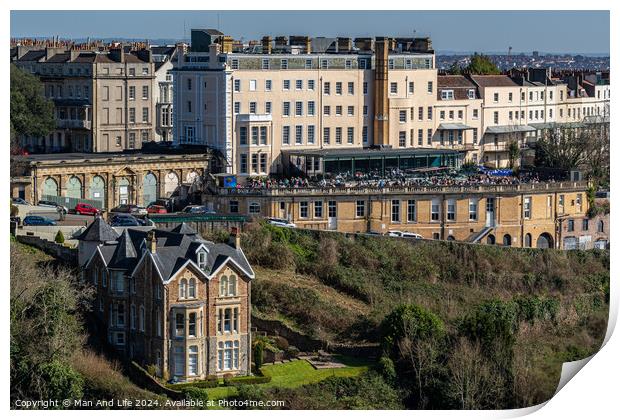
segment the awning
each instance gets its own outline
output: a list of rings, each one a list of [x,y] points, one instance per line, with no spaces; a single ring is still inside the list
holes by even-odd
[[[473,130],[474,128],[461,123],[443,123],[439,125],[438,129],[441,130],[469,130],[469,129]]]
[[[539,130],[557,128],[583,128],[584,124],[579,122],[559,123],[549,122],[547,123],[530,123],[529,125]]]
[[[491,134],[501,134],[508,133],[523,132],[527,132],[536,131],[536,128],[528,125],[507,125],[503,126],[493,126],[487,128],[486,133]]]

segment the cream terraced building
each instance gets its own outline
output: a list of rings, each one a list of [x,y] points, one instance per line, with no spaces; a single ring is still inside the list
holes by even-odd
[[[277,37],[274,44],[268,36],[251,51],[234,52],[229,37],[212,30],[192,30],[192,50],[178,56],[174,64],[174,136],[176,144],[204,145],[220,150],[228,162],[226,172],[244,176],[265,175],[284,172],[289,164],[284,157],[289,152],[345,149],[358,150],[370,148],[458,150],[468,161],[500,167],[509,165],[509,146],[514,138],[522,149],[538,138],[543,130],[556,123],[581,123],[586,117],[609,118],[609,79],[599,75],[569,75],[563,80],[552,77],[550,70],[531,69],[523,73],[487,76],[452,76],[438,75],[430,39],[378,38],[341,38],[329,40],[305,37]]]

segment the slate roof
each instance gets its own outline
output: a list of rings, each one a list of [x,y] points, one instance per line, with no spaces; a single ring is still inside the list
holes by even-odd
[[[86,241],[94,241],[99,242],[114,241],[119,237],[115,230],[100,217],[96,217],[95,219],[82,233],[75,237],[75,239]]]
[[[211,275],[230,259],[236,265],[253,279],[254,273],[242,250],[227,244],[210,242],[203,239],[196,231],[183,222],[171,229],[154,229],[156,244],[156,249],[153,254],[145,245],[148,231],[128,228],[123,230],[122,234],[114,236],[113,240],[102,243],[98,248],[108,268],[125,270],[131,273],[146,252],[151,254],[154,262],[164,281],[166,281],[190,260],[198,265],[196,250],[203,245],[207,251],[206,265],[204,272],[207,276]],[[78,239],[84,240],[94,240],[85,238],[94,238],[99,231],[109,232],[107,229],[113,230],[106,222],[98,217]]]
[[[477,91],[477,87],[474,83],[464,76],[460,75],[438,75],[437,80],[437,99],[441,100],[442,91],[447,90],[453,90],[454,100],[465,100],[469,99],[469,90],[473,89],[476,91],[474,99],[479,98]]]
[[[509,87],[518,86],[518,84],[512,80],[509,76],[503,75],[470,75],[471,79],[477,84],[481,87]]]
[[[20,62],[25,61],[23,62],[30,61],[38,61],[46,56],[46,51],[44,50],[31,50],[33,51],[29,51],[20,58],[16,60]]]

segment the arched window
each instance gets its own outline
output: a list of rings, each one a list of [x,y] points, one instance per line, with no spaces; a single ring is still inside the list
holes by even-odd
[[[237,280],[235,275],[230,275],[229,281],[228,284],[228,295],[230,296],[234,296],[237,294],[236,290]]]
[[[450,234],[447,238],[448,241],[454,241],[455,239],[455,237],[451,235]]]
[[[599,232],[604,232],[604,222],[603,220],[599,220],[597,228],[598,233]]]
[[[252,214],[259,214],[260,212],[260,204],[256,202],[253,202],[249,204],[249,213]]]
[[[188,292],[189,298],[195,298],[196,296],[196,280],[193,278],[192,277],[189,281],[189,288]]]
[[[220,279],[220,296],[226,296],[228,288],[228,277],[224,275]]]
[[[186,298],[187,288],[187,281],[184,277],[180,282],[179,285],[179,298],[182,299]]]
[[[503,246],[505,246],[510,247],[511,245],[512,238],[511,237],[509,234],[505,234],[503,237]]]
[[[532,237],[530,233],[527,233],[525,236],[524,246],[527,247],[531,247],[532,245]]]
[[[487,244],[492,245],[496,244],[495,243],[495,236],[493,235],[488,235],[487,238]]]

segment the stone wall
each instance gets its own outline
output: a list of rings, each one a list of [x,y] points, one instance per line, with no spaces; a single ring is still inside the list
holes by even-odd
[[[18,242],[34,247],[56,258],[73,267],[77,267],[78,256],[78,252],[77,248],[69,248],[51,241],[34,236],[17,236],[16,238]]]

